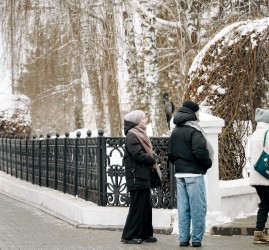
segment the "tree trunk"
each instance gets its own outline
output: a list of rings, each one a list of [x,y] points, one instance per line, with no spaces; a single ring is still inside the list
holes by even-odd
[[[152,131],[154,136],[160,136],[164,134],[167,130],[167,128],[164,124],[164,115],[163,106],[160,87],[159,88],[158,81],[159,76],[158,69],[157,59],[156,36],[156,30],[154,29],[152,24],[156,21],[154,18],[150,19],[146,17],[142,25],[143,33],[145,35],[144,40],[144,60],[145,82],[146,83],[145,92],[146,101],[148,104],[150,121],[152,125]],[[142,6],[143,6],[148,10],[152,12],[152,8],[151,4],[147,1],[141,1]]]
[[[122,134],[121,118],[119,102],[118,91],[117,65],[116,34],[114,8],[112,3],[110,0],[106,0],[106,9],[105,18],[103,24],[103,54],[101,78],[102,83],[105,85],[106,95],[107,102],[109,123],[110,125],[110,136],[121,136]]]
[[[143,45],[142,42],[143,38],[141,32],[135,29],[134,24],[135,18],[133,14],[133,10],[129,2],[130,1],[124,1],[124,5],[125,9],[123,13],[123,24],[125,32],[126,50],[126,62],[128,73],[129,79],[127,84],[128,88],[128,91],[130,95],[130,106],[132,110],[136,109],[140,109],[148,113],[148,103],[145,98],[145,87],[144,66],[144,62],[142,50]],[[135,37],[135,32],[138,37]]]
[[[83,99],[82,95],[83,85],[81,81],[81,76],[82,72],[81,65],[81,60],[82,50],[80,40],[80,23],[78,7],[74,5],[69,4],[69,6],[67,3],[67,6],[70,18],[71,25],[73,33],[73,37],[77,42],[72,46],[70,46],[70,52],[69,52],[71,56],[70,62],[71,66],[71,71],[70,78],[73,83],[74,81],[74,87],[72,93],[74,105],[74,121],[75,127],[76,129],[80,129],[84,127],[83,112]]]
[[[96,52],[96,47],[99,45],[94,42],[95,35],[98,29],[96,20],[90,18],[87,11],[83,11],[81,14],[81,33],[82,51],[82,55],[83,65],[87,74],[90,90],[92,98],[92,108],[95,115],[95,120],[97,129],[101,129],[105,127],[104,111],[104,107],[102,99],[101,90],[98,83],[99,81],[98,73],[98,68],[99,56]],[[82,4],[82,10],[89,10],[88,5]],[[95,9],[91,8],[90,10],[92,11]]]

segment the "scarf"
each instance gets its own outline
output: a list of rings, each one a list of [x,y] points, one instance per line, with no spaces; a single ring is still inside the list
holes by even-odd
[[[213,162],[214,158],[214,152],[213,148],[211,144],[207,138],[205,133],[203,129],[202,129],[198,123],[198,121],[188,121],[183,124],[184,125],[192,127],[201,132],[206,141],[206,147],[209,153],[209,156],[212,162]]]
[[[138,126],[137,126],[133,128],[128,131],[131,132],[136,135],[142,145],[148,154],[152,156],[153,154],[153,147],[151,142],[148,136],[147,135],[145,130]]]

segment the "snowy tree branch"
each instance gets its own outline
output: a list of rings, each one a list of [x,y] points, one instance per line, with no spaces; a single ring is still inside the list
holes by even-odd
[[[157,29],[177,28],[178,28],[181,30],[181,32],[185,33],[185,31],[183,27],[183,25],[180,21],[176,22],[173,22],[165,20],[158,18],[154,15],[148,11],[136,0],[130,0],[130,3],[131,5],[137,13],[141,16],[145,16],[150,20],[154,20],[150,23],[151,25],[151,26]]]

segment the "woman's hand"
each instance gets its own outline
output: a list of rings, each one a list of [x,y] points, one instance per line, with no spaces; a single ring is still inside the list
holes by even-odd
[[[158,166],[158,164],[156,162],[152,167],[152,169],[157,170]]]

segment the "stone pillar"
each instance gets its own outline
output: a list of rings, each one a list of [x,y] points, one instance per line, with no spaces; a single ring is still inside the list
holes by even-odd
[[[224,125],[224,120],[220,118],[207,114],[200,112],[200,120],[199,124],[204,130],[207,136],[213,147],[214,151],[214,161],[212,167],[210,168],[205,176],[205,180],[207,192],[207,198],[208,210],[209,212],[214,211],[221,211],[221,197],[219,179],[219,174],[218,151],[218,136],[221,132],[222,128]]]

